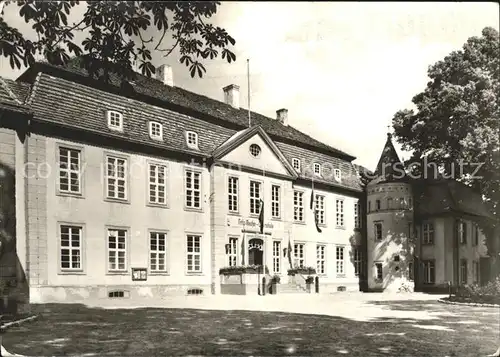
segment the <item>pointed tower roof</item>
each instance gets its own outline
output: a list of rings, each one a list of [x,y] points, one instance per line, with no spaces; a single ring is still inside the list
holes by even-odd
[[[403,162],[400,160],[392,142],[392,135],[389,133],[387,133],[387,140],[384,147],[377,165],[375,172],[375,178],[371,183],[391,182],[396,181],[406,180],[407,176],[405,171]]]

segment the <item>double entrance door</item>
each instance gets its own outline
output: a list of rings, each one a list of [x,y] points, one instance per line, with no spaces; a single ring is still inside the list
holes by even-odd
[[[262,266],[264,263],[264,247],[263,240],[259,238],[253,238],[249,240],[248,247],[248,263],[249,265],[253,265]]]

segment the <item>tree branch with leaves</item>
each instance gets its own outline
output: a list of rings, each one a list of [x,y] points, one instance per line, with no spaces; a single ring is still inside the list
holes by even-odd
[[[131,1],[0,1],[0,11],[9,6],[18,6],[19,15],[36,33],[36,39],[29,39],[18,29],[9,25],[5,18],[0,18],[0,55],[7,57],[12,68],[28,67],[35,63],[35,55],[41,55],[52,65],[65,65],[73,55],[82,58],[81,64],[88,72],[90,76],[108,80],[110,71],[116,73],[127,79],[134,77],[133,63],[137,63],[142,74],[150,76],[156,72],[152,61],[152,51],[161,53],[163,57],[169,57],[177,47],[181,56],[179,61],[187,66],[192,77],[197,76],[202,77],[206,70],[204,63],[208,60],[215,60],[219,55],[229,63],[237,59],[231,48],[236,42],[225,30],[208,22],[217,12],[221,2]],[[74,11],[77,5],[86,5],[85,13],[72,24],[68,23],[69,19],[76,16]],[[86,34],[80,45],[74,41],[76,33]],[[158,31],[158,35],[150,35],[154,31]]]
[[[415,151],[412,160],[418,161],[425,156],[427,161],[441,165],[444,173],[475,188],[483,194],[487,205],[496,218],[496,222],[488,221],[483,225],[484,230],[492,233],[495,225],[500,228],[500,114],[499,106],[500,84],[500,65],[499,34],[497,30],[488,27],[482,30],[482,37],[470,37],[460,50],[455,51],[429,68],[428,73],[430,79],[424,91],[416,95],[412,100],[418,110],[403,110],[396,113],[393,119],[393,124],[397,140],[405,150]],[[462,170],[457,170],[461,163]]]

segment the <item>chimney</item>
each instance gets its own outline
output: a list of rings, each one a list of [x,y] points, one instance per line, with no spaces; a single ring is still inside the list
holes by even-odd
[[[173,80],[173,76],[172,67],[166,64],[164,64],[156,68],[156,79],[162,82],[166,85],[170,86],[174,86]]]
[[[282,124],[286,126],[288,125],[288,110],[286,109],[280,109],[276,111],[277,115],[277,120]]]
[[[224,94],[224,99],[225,103],[230,105],[235,108],[238,109],[240,108],[239,99],[239,86],[234,84],[232,84],[223,88]]]

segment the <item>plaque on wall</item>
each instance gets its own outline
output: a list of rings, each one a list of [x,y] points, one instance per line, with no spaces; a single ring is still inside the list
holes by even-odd
[[[147,268],[132,268],[132,280],[135,281],[146,281],[147,279]]]

